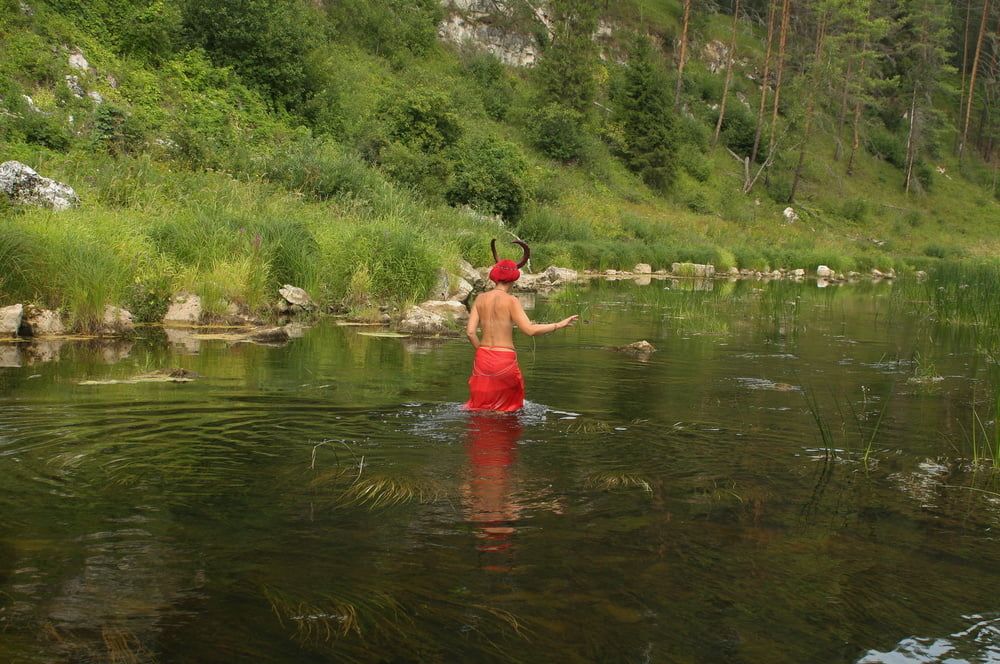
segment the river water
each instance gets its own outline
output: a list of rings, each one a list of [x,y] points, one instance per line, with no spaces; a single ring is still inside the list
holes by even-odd
[[[472,356],[468,343],[369,336],[373,329],[323,322],[282,347],[236,344],[149,329],[124,347],[69,342],[60,347],[8,349],[0,377],[0,661],[35,662],[939,662],[1000,662],[1000,487],[993,472],[970,461],[995,424],[984,395],[996,393],[996,369],[968,335],[929,328],[886,283],[817,289],[816,284],[763,283],[593,282],[547,298],[524,298],[532,319],[545,321],[580,312],[583,323],[548,337],[517,340],[530,403],[516,416],[471,415],[461,410]],[[199,374],[191,383],[101,384],[176,366]],[[613,350],[641,338],[659,349],[645,357]]]

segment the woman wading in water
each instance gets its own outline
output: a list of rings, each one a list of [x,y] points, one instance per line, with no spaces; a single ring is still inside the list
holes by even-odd
[[[528,336],[542,335],[570,326],[579,318],[576,314],[557,323],[535,324],[529,320],[517,298],[511,295],[512,286],[520,276],[519,269],[526,264],[530,256],[530,248],[522,241],[515,241],[523,250],[522,260],[516,264],[511,260],[500,260],[497,254],[495,238],[490,244],[495,263],[489,274],[490,281],[496,282],[494,288],[476,297],[465,332],[476,351],[472,375],[469,380],[470,397],[465,407],[472,410],[515,411],[522,408],[524,400],[524,384],[513,343],[513,326]],[[482,327],[482,339],[477,333]]]

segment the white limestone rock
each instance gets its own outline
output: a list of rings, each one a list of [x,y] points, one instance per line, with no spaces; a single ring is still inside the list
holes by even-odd
[[[180,293],[173,298],[163,320],[164,324],[184,326],[189,325],[196,325],[200,322],[202,315],[202,304],[199,296],[187,293]]]
[[[79,198],[71,187],[42,176],[26,165],[16,161],[8,161],[0,164],[0,192],[4,193],[16,203],[47,207],[57,211],[66,210],[79,204]]]
[[[0,338],[9,338],[16,337],[21,326],[24,310],[23,305],[19,304],[9,306],[0,308]]]

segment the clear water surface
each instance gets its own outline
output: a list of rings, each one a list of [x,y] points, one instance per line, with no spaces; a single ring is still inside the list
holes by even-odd
[[[151,330],[125,345],[53,344],[43,347],[4,346],[0,371],[0,661],[21,662],[1000,662],[1000,489],[992,472],[970,464],[975,396],[995,389],[996,372],[967,335],[931,329],[909,313],[888,284],[817,289],[815,284],[597,282],[547,298],[525,298],[532,319],[545,321],[579,311],[584,323],[549,337],[517,340],[530,403],[518,416],[470,415],[462,410],[472,353],[467,343],[366,336],[368,329],[323,322],[283,347],[234,344]],[[179,366],[199,374],[192,383],[80,385]],[[643,338],[658,351],[644,357],[613,349]],[[990,430],[989,406],[980,407],[984,429]]]

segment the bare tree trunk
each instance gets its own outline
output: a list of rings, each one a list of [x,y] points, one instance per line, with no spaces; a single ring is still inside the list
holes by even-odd
[[[960,101],[959,118],[964,117],[965,103],[965,90],[967,73],[968,47],[968,42],[972,0],[967,0],[966,5],[966,15],[964,29],[962,60],[961,74]],[[956,144],[955,148],[957,153],[961,140],[961,136],[960,132],[956,132]]]
[[[852,146],[846,170],[847,175],[853,175],[854,163],[855,158],[860,142],[860,124],[862,112],[862,100],[860,92],[855,99],[853,123]],[[864,81],[865,60],[863,57],[859,66],[859,78]],[[867,43],[865,47],[867,50]]]
[[[799,155],[788,199],[789,204],[793,202],[801,176],[805,158],[806,148],[810,135],[815,103],[815,94],[810,94],[808,98],[802,140],[799,151]],[[826,25],[826,15],[824,14],[821,18],[817,31],[816,43],[812,67],[811,77],[814,91],[819,88],[820,62],[824,42]]]
[[[733,69],[735,58],[735,52],[738,30],[738,21],[740,5],[740,0],[735,0],[731,39],[729,48],[727,72],[723,93],[720,104],[719,116],[717,122],[712,142],[713,148],[718,142],[725,113],[728,94],[732,79]]]
[[[836,142],[834,160],[839,161],[842,155],[843,149],[843,143],[842,139],[844,126],[846,122],[846,118],[848,105],[848,94],[852,77],[853,61],[849,61],[842,92],[841,103],[838,119],[836,134]]]
[[[989,10],[990,0],[984,0],[983,7],[983,15],[981,21],[977,39],[975,52],[970,73],[970,79],[969,90],[966,102],[965,115],[961,141],[960,140],[958,155],[960,164],[962,159],[967,139],[972,107],[974,103],[974,94],[976,77]]]
[[[915,86],[914,88],[911,103],[907,144],[906,166],[904,186],[904,191],[909,194],[911,186],[913,169],[913,165],[915,160],[915,138],[914,131],[916,126],[915,117],[917,90]]]
[[[675,90],[675,99],[674,101],[675,107],[679,107],[682,87],[683,72],[685,64],[687,47],[689,20],[691,5],[692,0],[684,0],[683,24],[680,47],[677,78]]]
[[[779,50],[777,63],[775,93],[773,101],[768,151],[768,156],[771,157],[771,152],[774,148],[775,144],[775,136],[778,114],[782,81],[784,68],[785,52],[790,16],[790,0],[783,0],[782,11],[781,26],[779,40]],[[765,183],[769,175],[765,172]]]
[[[769,4],[768,19],[768,33],[764,67],[761,82],[761,94],[755,131],[754,145],[750,157],[750,162],[754,163],[756,160],[762,132],[764,113],[767,98],[768,82],[770,61],[773,44],[775,11],[777,0],[770,0]]]

